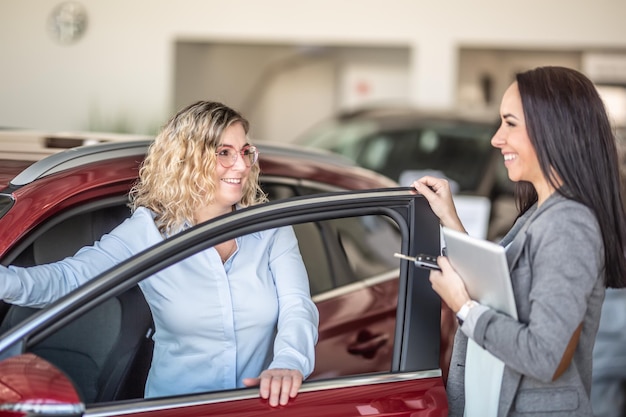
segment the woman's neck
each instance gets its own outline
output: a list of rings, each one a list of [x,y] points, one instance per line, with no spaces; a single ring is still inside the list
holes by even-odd
[[[556,190],[555,188],[551,186],[548,182],[545,182],[539,185],[535,185],[535,189],[537,193],[538,198],[537,203],[538,206],[541,206]]]
[[[227,207],[211,205],[196,210],[194,214],[196,223],[197,224],[207,221],[214,218],[231,212],[234,210],[234,206],[229,206]]]

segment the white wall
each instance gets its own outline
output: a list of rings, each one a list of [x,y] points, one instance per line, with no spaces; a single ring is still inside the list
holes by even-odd
[[[412,102],[425,107],[449,107],[454,104],[458,78],[457,69],[460,47],[596,50],[626,49],[626,2],[622,0],[527,0],[523,2],[503,2],[499,0],[445,0],[440,2],[412,0],[118,0],[81,0],[90,17],[85,37],[74,45],[58,45],[46,32],[46,19],[59,0],[0,0],[0,126],[17,126],[50,129],[109,129],[113,126],[137,132],[153,131],[165,121],[174,110],[172,86],[174,82],[174,45],[176,39],[278,43],[380,45],[409,46],[412,50],[409,77],[411,81],[410,94]]]

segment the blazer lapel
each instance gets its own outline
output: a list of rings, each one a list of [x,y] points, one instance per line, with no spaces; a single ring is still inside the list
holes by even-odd
[[[533,206],[522,215],[518,219],[508,233],[503,238],[499,244],[506,247],[506,253],[509,271],[512,271],[522,252],[526,238],[526,234],[525,231],[531,222],[531,218],[536,211],[536,206]]]
[[[564,198],[557,192],[555,192],[538,208],[536,203],[521,216],[520,216],[511,229],[503,238],[500,243],[500,245],[507,247],[506,253],[509,271],[512,271],[522,252],[526,238],[526,230],[536,217],[547,211],[552,206],[560,200]]]

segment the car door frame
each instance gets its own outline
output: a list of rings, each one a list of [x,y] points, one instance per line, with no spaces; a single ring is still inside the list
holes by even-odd
[[[258,397],[258,390],[253,388],[165,398],[88,405],[84,416],[134,415],[151,416],[172,415],[176,412],[189,416],[209,414],[234,415],[245,410],[254,410],[254,416],[278,412],[282,415],[303,415],[311,407],[316,407],[316,414],[326,407],[328,416],[353,415],[355,401],[366,401],[368,391],[377,401],[377,406],[370,405],[369,415],[383,414],[400,403],[417,416],[447,415],[445,392],[439,366],[440,302],[430,285],[427,272],[408,262],[401,262],[396,331],[392,368],[389,373],[345,377],[304,383],[297,399],[287,407],[273,409]],[[281,200],[243,209],[196,226],[134,256],[82,286],[4,334],[0,340],[0,359],[16,355],[114,294],[122,292],[156,272],[194,253],[238,236],[266,229],[305,222],[372,214],[387,215],[397,222],[402,232],[402,251],[407,254],[438,253],[440,246],[438,220],[431,211],[426,200],[407,188],[327,193]]]

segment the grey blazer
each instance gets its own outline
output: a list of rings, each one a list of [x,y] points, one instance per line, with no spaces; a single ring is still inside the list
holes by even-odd
[[[479,314],[472,338],[481,346],[505,363],[499,402],[498,416],[549,416],[553,417],[592,416],[590,398],[593,347],[605,292],[603,280],[604,253],[600,230],[593,212],[583,205],[555,193],[538,208],[533,207],[519,219],[502,241],[503,246],[509,244],[507,255],[517,308],[519,321],[490,309]],[[458,329],[455,339],[447,385],[450,416],[463,416],[464,402],[464,369],[468,336]],[[572,362],[564,373],[556,381],[552,379],[572,334],[582,321],[582,332]]]

